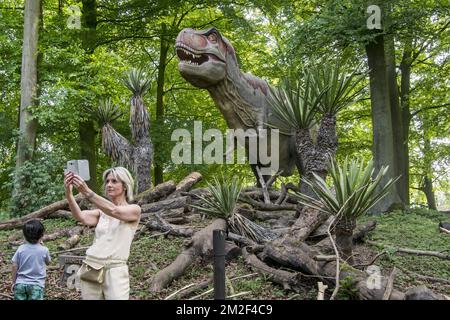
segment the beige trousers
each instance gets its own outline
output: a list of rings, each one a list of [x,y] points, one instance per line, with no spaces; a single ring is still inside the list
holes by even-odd
[[[106,267],[104,271],[104,282],[101,284],[85,281],[80,279],[81,293],[83,300],[128,300],[130,288],[129,283],[129,274],[127,265],[122,265],[124,266],[112,267],[113,268]]]

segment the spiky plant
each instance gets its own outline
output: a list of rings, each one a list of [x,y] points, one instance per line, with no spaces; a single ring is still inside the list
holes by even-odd
[[[271,93],[269,96],[269,102],[275,115],[280,119],[283,124],[283,129],[288,132],[292,130],[304,129],[308,129],[314,124],[317,111],[321,96],[315,96],[315,90],[313,87],[313,82],[311,77],[307,76],[304,81],[297,81],[293,84],[289,79],[284,79],[281,86],[277,88],[271,88]]]
[[[122,111],[113,102],[110,98],[100,99],[98,106],[95,108],[89,108],[88,110],[94,117],[102,128],[102,147],[106,154],[119,164],[130,168],[132,165],[132,159],[133,149],[128,140],[114,129],[111,124],[123,115]]]
[[[151,187],[151,165],[153,158],[153,147],[150,136],[149,129],[149,116],[146,108],[144,104],[143,97],[150,88],[151,80],[142,68],[137,69],[132,69],[127,73],[123,79],[125,86],[132,92],[130,112],[130,125],[132,133],[132,137],[135,146],[134,151],[134,166],[133,170],[137,176],[137,186],[138,192],[145,191]]]
[[[314,177],[311,181],[305,180],[317,197],[317,199],[297,192],[298,201],[307,206],[324,212],[330,215],[337,215],[336,232],[336,242],[342,254],[343,258],[352,263],[352,239],[353,231],[356,225],[356,219],[364,214],[386,195],[398,178],[389,180],[384,186],[380,185],[382,177],[388,172],[388,166],[382,167],[374,178],[372,178],[375,170],[373,166],[373,161],[371,160],[366,164],[362,158],[349,160],[347,157],[341,166],[334,160],[329,163],[328,171],[335,191],[318,175],[314,173]]]
[[[110,97],[99,100],[98,107],[93,109],[89,108],[84,108],[92,114],[98,123],[102,126],[107,124],[111,124],[123,115],[123,113],[120,109],[119,106],[114,104]]]
[[[357,67],[349,73],[343,71],[350,68],[347,68],[344,61],[337,60],[337,62],[333,63],[326,61],[308,68],[306,72],[312,79],[314,92],[315,96],[320,97],[318,105],[318,108],[322,114],[328,114],[335,115],[342,109],[358,100],[361,93],[364,90],[365,86],[360,83],[363,81],[366,76],[365,72],[360,72]]]
[[[226,220],[231,231],[235,233],[249,238],[258,243],[269,240],[273,240],[276,236],[274,233],[255,223],[238,213],[237,209],[237,205],[242,186],[240,181],[235,175],[230,181],[222,175],[221,180],[214,176],[213,183],[207,183],[210,194],[207,196],[198,196],[204,204],[201,206],[192,205],[197,209],[213,217],[221,218]]]
[[[133,68],[122,78],[125,85],[132,93],[130,112],[130,124],[132,131],[132,135],[134,140],[139,142],[139,140],[148,138],[149,123],[148,114],[143,102],[143,97],[151,87],[151,80],[142,68]]]

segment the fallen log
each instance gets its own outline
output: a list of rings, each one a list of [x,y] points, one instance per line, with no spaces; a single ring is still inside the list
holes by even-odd
[[[253,208],[261,210],[270,211],[291,210],[295,210],[297,209],[297,205],[293,204],[289,204],[287,203],[283,205],[279,205],[271,203],[264,203],[254,200],[251,198],[244,195],[240,195],[239,200],[243,202],[247,203],[253,206]]]
[[[133,202],[139,204],[137,205],[142,205],[148,203],[158,201],[166,197],[175,191],[176,187],[175,183],[171,180],[158,184],[158,185],[148,190],[144,191],[137,195],[135,197]]]
[[[182,192],[185,192],[189,191],[192,187],[194,185],[198,182],[202,180],[202,175],[198,172],[192,172],[181,181],[177,184],[175,191],[173,194],[169,195],[168,199],[170,199],[175,198],[180,196]]]
[[[227,223],[222,219],[216,219],[209,225],[203,229],[195,233],[191,240],[184,243],[184,249],[171,264],[160,271],[150,280],[150,291],[155,292],[159,292],[168,285],[175,279],[182,275],[187,268],[194,262],[197,257],[211,257],[213,248],[212,243],[212,238],[213,230],[221,230],[225,231]]]
[[[372,241],[367,240],[366,243],[379,247],[388,248],[394,250],[395,252],[402,253],[411,254],[421,256],[430,256],[435,257],[446,260],[450,260],[450,254],[446,254],[441,252],[431,251],[419,250],[408,248],[404,248],[385,245]]]
[[[264,221],[272,219],[278,219],[283,217],[287,217],[292,219],[295,215],[295,210],[287,210],[271,211],[267,211],[255,210],[243,208],[241,207],[242,208],[238,208],[238,213],[239,213],[251,220],[257,220]]]
[[[73,217],[71,211],[65,210],[58,210],[48,215],[46,218],[58,218],[71,219]]]
[[[435,293],[429,289],[424,285],[420,285],[422,286],[415,287],[408,290],[405,294],[405,300],[445,300],[447,299],[443,295]]]
[[[269,194],[270,200],[275,201],[279,201],[279,203],[274,203],[279,205],[284,201],[293,204],[297,204],[297,201],[298,202],[294,196],[286,191],[280,191],[272,189],[269,189]],[[261,188],[252,188],[248,190],[250,191],[243,191],[243,195],[251,198],[255,200],[263,200],[263,192],[259,189]]]
[[[66,199],[63,199],[31,213],[22,217],[8,220],[0,222],[0,231],[4,230],[8,230],[22,227],[27,221],[34,219],[42,219],[52,213],[58,210],[68,209],[68,203]],[[82,194],[75,195],[75,200],[79,203],[83,198]]]
[[[182,217],[184,216],[185,208],[183,207],[179,207],[181,208],[169,209],[162,209],[158,211],[164,218],[169,218]],[[145,221],[149,218],[153,217],[154,212],[148,212],[146,213],[142,213],[141,216],[140,222],[145,223]]]
[[[260,260],[253,254],[247,252],[246,247],[241,251],[247,264],[253,268],[259,273],[267,277],[271,281],[280,285],[286,290],[300,291],[301,285],[301,275],[298,273],[290,272],[283,270],[276,269],[269,266]]]
[[[142,211],[142,213],[151,213],[163,210],[182,208],[184,209],[184,212],[188,212],[190,209],[190,197],[186,196],[182,196],[176,198],[163,200],[161,201],[151,203],[142,205],[141,207]]]
[[[50,234],[44,235],[42,239],[43,242],[52,241],[62,237],[69,237],[73,234],[72,233],[71,229],[63,229],[65,230],[60,230]],[[25,243],[25,240],[19,240],[17,241],[10,241],[9,244],[14,247],[22,244]]]
[[[172,235],[186,237],[190,237],[194,234],[194,230],[191,228],[181,227],[177,227],[173,226],[165,221],[157,211],[155,214],[154,212],[155,218],[156,219],[148,221],[145,226],[149,229],[152,230],[158,230]]]
[[[74,247],[78,244],[81,239],[80,236],[83,232],[84,231],[84,227],[75,227],[69,231],[70,237],[63,242],[62,244],[58,245],[57,249],[61,251],[65,251],[70,249]]]
[[[370,221],[365,224],[359,225],[357,225],[354,231],[352,239],[354,245],[362,241],[365,236],[371,231],[375,229],[376,225],[376,222],[372,221]],[[329,238],[328,237],[311,246],[314,248],[314,249],[323,253],[329,253],[333,251],[333,249]]]
[[[274,241],[277,244],[285,244],[300,243],[306,240],[311,233],[327,219],[327,215],[317,210],[307,207],[303,207],[299,217],[284,236]]]

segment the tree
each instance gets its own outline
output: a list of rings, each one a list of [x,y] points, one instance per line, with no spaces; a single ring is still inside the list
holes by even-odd
[[[97,185],[96,170],[97,172],[97,160],[95,140],[96,140],[96,133],[93,121],[89,119],[85,119],[79,122],[80,152],[80,157],[89,160],[89,167],[91,174],[91,179],[87,182],[90,187],[95,190],[98,190]],[[92,55],[95,49],[97,20],[97,4],[96,0],[82,0],[83,7],[82,10],[82,28],[81,37],[83,45],[87,55]]]
[[[379,201],[389,193],[396,180],[391,179],[385,184],[382,183],[382,177],[388,172],[388,167],[382,167],[375,176],[375,170],[372,160],[365,164],[364,159],[356,159],[350,160],[346,158],[342,164],[338,164],[335,160],[330,161],[328,170],[334,187],[328,186],[324,179],[317,174],[313,174],[313,179],[305,181],[313,190],[318,200],[301,193],[297,194],[302,204],[334,216],[336,240],[336,243],[341,255],[341,258],[351,264],[353,263],[352,251],[353,245],[353,232],[356,226],[356,219],[364,214]]]
[[[320,64],[308,66],[299,78],[304,80],[298,80],[294,87],[288,81],[280,88],[271,91],[270,99],[274,114],[281,120],[281,131],[288,132],[295,132],[298,169],[302,180],[312,178],[314,173],[324,179],[327,173],[327,164],[330,159],[334,159],[338,144],[336,133],[336,116],[339,111],[356,101],[363,88],[360,83],[365,77],[364,73],[359,74],[360,70],[351,72],[345,72],[341,61],[334,63],[324,61]],[[300,183],[300,191],[308,196],[315,197],[308,184]],[[318,137],[312,137],[312,127],[319,121]]]
[[[21,95],[19,119],[19,137],[17,147],[16,170],[19,170],[27,160],[31,160],[36,142],[37,120],[33,118],[30,109],[33,106],[37,104],[38,78],[38,47],[39,29],[41,18],[41,13],[42,9],[40,0],[25,0],[23,41],[22,58],[21,85]],[[14,192],[16,195],[20,193],[21,188],[23,187],[21,182],[17,181]]]
[[[105,152],[111,159],[128,168],[135,173],[137,184],[137,193],[143,192],[151,187],[151,167],[153,156],[153,148],[150,137],[149,130],[149,116],[143,101],[143,97],[147,92],[150,87],[151,79],[148,78],[142,69],[131,69],[123,80],[125,85],[132,93],[129,123],[132,135],[132,141],[129,141],[119,133],[112,127],[112,123],[120,117],[121,113],[118,107],[113,105],[109,98],[101,101],[96,111],[87,108],[91,114],[94,114],[102,128],[102,145]]]

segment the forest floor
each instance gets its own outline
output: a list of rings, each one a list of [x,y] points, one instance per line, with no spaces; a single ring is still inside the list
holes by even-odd
[[[169,287],[158,293],[152,293],[149,289],[150,278],[173,261],[181,251],[184,238],[160,235],[152,236],[152,233],[146,232],[133,242],[129,261],[131,284],[130,299],[138,300],[153,299],[161,300],[185,286],[202,282],[213,276],[212,262],[196,262],[183,276],[171,283]],[[450,252],[450,235],[439,232],[438,222],[450,220],[449,216],[439,212],[422,209],[415,209],[403,212],[399,211],[387,214],[363,217],[359,223],[375,220],[377,224],[376,229],[369,233],[368,239],[380,244],[392,246],[443,252]],[[448,295],[450,294],[450,261],[433,257],[399,254],[392,250],[387,251],[377,259],[375,264],[381,267],[382,274],[389,275],[395,265],[399,271],[395,278],[394,287],[405,292],[410,287],[424,284],[432,290]],[[227,281],[227,295],[242,293],[238,299],[283,300],[290,299],[317,299],[317,279],[312,277],[307,280],[300,292],[286,291],[266,278],[257,274],[245,264],[242,256],[226,264],[226,275],[228,279],[246,275],[251,276]],[[61,272],[58,268],[57,246],[66,239],[61,238],[44,244],[48,247],[52,256],[52,261],[47,271],[47,278],[45,299],[60,300],[80,299],[80,293],[73,289],[69,289],[60,280]],[[16,248],[10,242],[23,239],[21,229],[0,232],[0,299],[8,299],[11,284],[10,261]],[[375,245],[361,244],[355,247],[355,259],[357,263],[368,263],[383,249]],[[76,221],[69,219],[46,219],[44,223],[47,234],[65,228],[70,228],[76,225]],[[184,299],[211,299],[213,294],[211,284],[206,288],[194,293]],[[344,281],[338,299],[352,299],[354,293]],[[93,232],[88,232],[83,235],[78,246],[87,246],[92,243]],[[447,280],[448,283],[423,280],[416,274]]]

